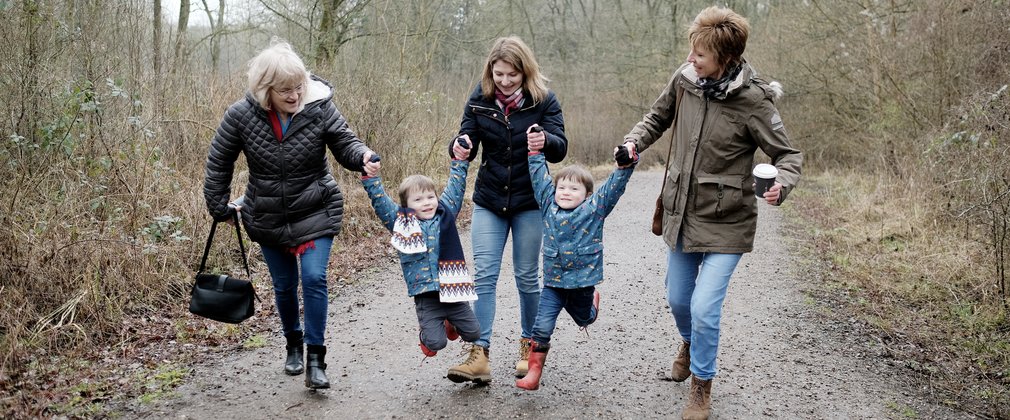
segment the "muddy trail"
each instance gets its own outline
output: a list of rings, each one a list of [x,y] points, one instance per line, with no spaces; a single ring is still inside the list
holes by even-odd
[[[283,339],[276,333],[265,347],[196,365],[174,398],[152,405],[130,408],[125,417],[160,418],[547,418],[679,418],[690,385],[667,380],[679,338],[664,298],[665,244],[647,228],[663,172],[654,170],[635,173],[626,193],[605,225],[605,281],[598,288],[602,295],[600,319],[583,334],[565,312],[559,320],[539,391],[524,391],[514,387],[514,365],[518,352],[519,326],[516,292],[507,254],[498,290],[498,311],[491,346],[492,384],[485,386],[452,383],[444,377],[448,368],[464,360],[459,341],[426,360],[417,347],[418,333],[412,300],[407,297],[398,265],[393,261],[367,274],[357,286],[341,288],[331,301],[327,335],[330,390],[310,391],[303,386],[303,376],[291,377],[282,373]],[[743,257],[731,282],[724,309],[719,368],[712,390],[714,419],[784,418],[789,419],[863,419],[904,418],[910,409],[920,418],[971,418],[928,401],[904,379],[904,372],[876,356],[869,340],[851,333],[851,327],[819,315],[825,305],[802,291],[817,286],[794,270],[790,247],[800,243],[789,239],[781,210],[761,203],[755,251]],[[463,231],[464,246],[470,259],[469,233]]]

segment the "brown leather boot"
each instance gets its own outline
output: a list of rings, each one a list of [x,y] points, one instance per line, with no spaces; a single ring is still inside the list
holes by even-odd
[[[682,382],[691,376],[690,365],[690,342],[683,342],[679,350],[677,357],[674,359],[672,369],[672,380],[676,382]]]
[[[528,373],[528,364],[531,346],[531,339],[527,338],[521,338],[519,345],[519,351],[520,359],[516,363],[516,368],[515,377],[522,378]]]
[[[452,381],[457,383],[469,381],[479,384],[483,384],[490,383],[492,379],[489,364],[489,349],[473,344],[468,344],[468,357],[465,362],[449,369],[447,373],[447,378]]]
[[[709,418],[711,406],[711,392],[712,380],[701,380],[692,375],[691,388],[689,392],[688,403],[682,414],[682,420],[706,420]]]

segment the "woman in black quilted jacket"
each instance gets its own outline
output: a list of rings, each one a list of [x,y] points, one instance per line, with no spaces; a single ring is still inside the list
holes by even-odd
[[[346,169],[374,174],[379,169],[379,162],[369,163],[372,152],[353,132],[332,101],[333,90],[328,82],[308,73],[301,58],[285,43],[277,43],[261,52],[249,62],[247,95],[228,108],[212,141],[207,159],[204,193],[210,215],[216,220],[228,220],[238,211],[251,239],[260,245],[272,278],[277,309],[287,343],[287,353],[284,371],[290,375],[306,374],[305,383],[310,389],[329,388],[329,382],[325,374],[325,331],[328,299],[326,273],[333,238],[340,231],[344,197],[331,173],[326,151],[330,151],[338,163]],[[240,153],[245,155],[250,176],[243,196],[230,204],[234,164]],[[301,320],[297,296],[300,277],[304,307],[304,324]],[[307,363],[303,360],[307,344]]]

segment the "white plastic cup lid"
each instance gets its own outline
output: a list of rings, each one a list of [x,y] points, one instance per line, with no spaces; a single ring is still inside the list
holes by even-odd
[[[777,177],[778,171],[776,167],[772,165],[763,163],[755,166],[753,170],[753,175],[760,178],[767,179],[772,179]]]

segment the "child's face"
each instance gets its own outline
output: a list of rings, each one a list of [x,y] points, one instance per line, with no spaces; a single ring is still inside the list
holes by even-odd
[[[408,193],[407,196],[407,207],[414,210],[419,220],[428,220],[434,217],[437,209],[438,201],[435,191],[431,190],[416,190]]]
[[[569,210],[577,207],[586,199],[587,191],[584,184],[575,180],[567,179],[558,179],[556,187],[555,200],[560,208]]]

